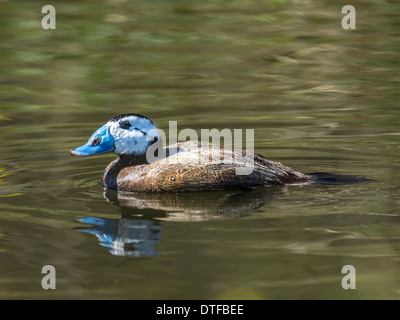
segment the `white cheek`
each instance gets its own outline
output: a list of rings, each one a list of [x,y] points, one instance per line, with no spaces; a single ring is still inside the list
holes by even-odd
[[[142,132],[135,130],[129,131],[131,130],[121,129],[118,124],[119,123],[110,122],[110,134],[114,137],[115,141],[114,143],[115,147],[114,153],[121,155],[122,154],[127,154],[136,155],[145,154],[150,144],[150,143],[146,135]],[[148,131],[153,136],[158,135],[157,129],[155,127]]]
[[[115,136],[115,154],[135,154],[137,155],[145,153],[147,149],[149,144],[144,134],[140,132],[134,131],[123,130],[119,130]]]

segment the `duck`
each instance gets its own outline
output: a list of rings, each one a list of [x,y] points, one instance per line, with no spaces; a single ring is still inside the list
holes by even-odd
[[[245,190],[268,186],[304,185],[313,183],[330,182],[334,184],[338,181],[337,176],[328,174],[304,174],[280,163],[268,160],[262,155],[235,150],[210,143],[191,140],[180,142],[164,148],[160,133],[152,120],[145,116],[134,113],[126,113],[115,117],[96,130],[85,144],[69,151],[74,156],[85,157],[112,152],[119,157],[107,166],[103,174],[101,183],[104,188],[128,192],[177,192],[240,189]]]

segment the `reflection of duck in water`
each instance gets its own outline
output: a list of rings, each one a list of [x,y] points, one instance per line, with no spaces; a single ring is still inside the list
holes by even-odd
[[[78,217],[77,221],[81,223],[90,225],[90,228],[77,228],[78,231],[96,235],[99,241],[100,245],[108,248],[111,254],[119,256],[128,256],[141,257],[158,255],[158,253],[153,246],[161,241],[161,222],[156,220],[148,219],[137,219],[129,218],[115,219],[86,216],[88,217]]]
[[[163,150],[161,140],[156,127],[152,121],[146,117],[136,114],[125,114],[116,117],[108,122],[94,133],[86,144],[71,151],[71,155],[88,156],[109,152],[113,152],[120,157],[109,164],[103,175],[102,184],[108,188],[123,191],[152,192],[173,191],[187,191],[245,189],[263,186],[278,185],[291,185],[321,183],[325,184],[350,183],[348,179],[341,183],[341,176],[326,174],[304,174],[293,170],[277,162],[270,161],[260,155],[245,155],[240,151],[235,151],[210,144],[194,141],[180,142]],[[149,150],[153,155],[158,152],[157,161],[148,161]],[[248,169],[251,164],[251,169],[248,174],[236,174],[242,169]],[[158,158],[161,152],[163,157]]]
[[[108,189],[104,190],[104,197],[121,211],[121,218],[106,218],[89,216],[83,217],[77,217],[77,221],[88,226],[75,228],[79,231],[95,235],[101,246],[109,248],[109,252],[113,255],[122,256],[141,257],[158,255],[157,246],[161,241],[162,228],[165,221],[203,221],[236,218],[252,214],[268,203],[273,196],[285,192],[285,188],[278,187],[274,188],[260,188],[256,190],[240,191],[231,191],[175,193],[140,193],[124,192]]]
[[[165,221],[204,221],[229,219],[247,216],[257,212],[260,208],[264,206],[276,195],[285,193],[288,190],[284,187],[276,187],[272,188],[259,188],[255,190],[232,190],[208,192],[188,192],[174,193],[170,192],[160,193],[138,193],[117,191],[105,188],[104,197],[115,206],[120,208],[123,217],[128,217],[132,216]]]

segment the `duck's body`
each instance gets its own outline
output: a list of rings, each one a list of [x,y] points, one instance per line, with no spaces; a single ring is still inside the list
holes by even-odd
[[[270,161],[260,155],[249,154],[206,143],[195,141],[182,142],[164,149],[157,129],[152,121],[146,117],[136,114],[124,114],[113,119],[96,131],[85,145],[71,151],[71,155],[86,156],[108,152],[113,152],[119,155],[118,159],[109,164],[103,174],[102,183],[104,187],[122,191],[142,192],[189,191],[239,189],[248,189],[262,186],[279,185],[292,185],[318,183],[323,184],[335,184],[350,183],[349,179],[356,176],[339,176],[328,174],[304,174],[296,171],[277,162]],[[155,149],[160,156],[148,158]]]
[[[103,174],[102,185],[108,188],[124,191],[149,192],[218,190],[252,188],[261,186],[306,183],[311,180],[310,176],[295,171],[279,163],[270,161],[259,155],[254,155],[253,167],[250,174],[238,175],[236,171],[252,162],[250,156],[236,155],[231,149],[224,149],[211,144],[201,144],[197,141],[186,141],[166,148],[166,157],[151,164],[147,163],[145,157],[135,158],[128,156],[123,156],[109,164]],[[229,159],[235,159],[232,161],[213,161],[213,157],[220,154]]]

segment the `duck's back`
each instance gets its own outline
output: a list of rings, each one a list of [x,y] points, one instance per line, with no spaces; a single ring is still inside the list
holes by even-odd
[[[310,176],[295,171],[279,163],[270,161],[259,155],[246,155],[242,152],[220,147],[215,145],[200,143],[196,141],[189,141],[176,144],[166,149],[166,157],[150,164],[132,165],[128,164],[120,158],[112,162],[106,169],[103,176],[103,185],[108,188],[124,191],[148,192],[217,190],[250,188],[269,185],[275,185],[304,183],[310,180]]]

